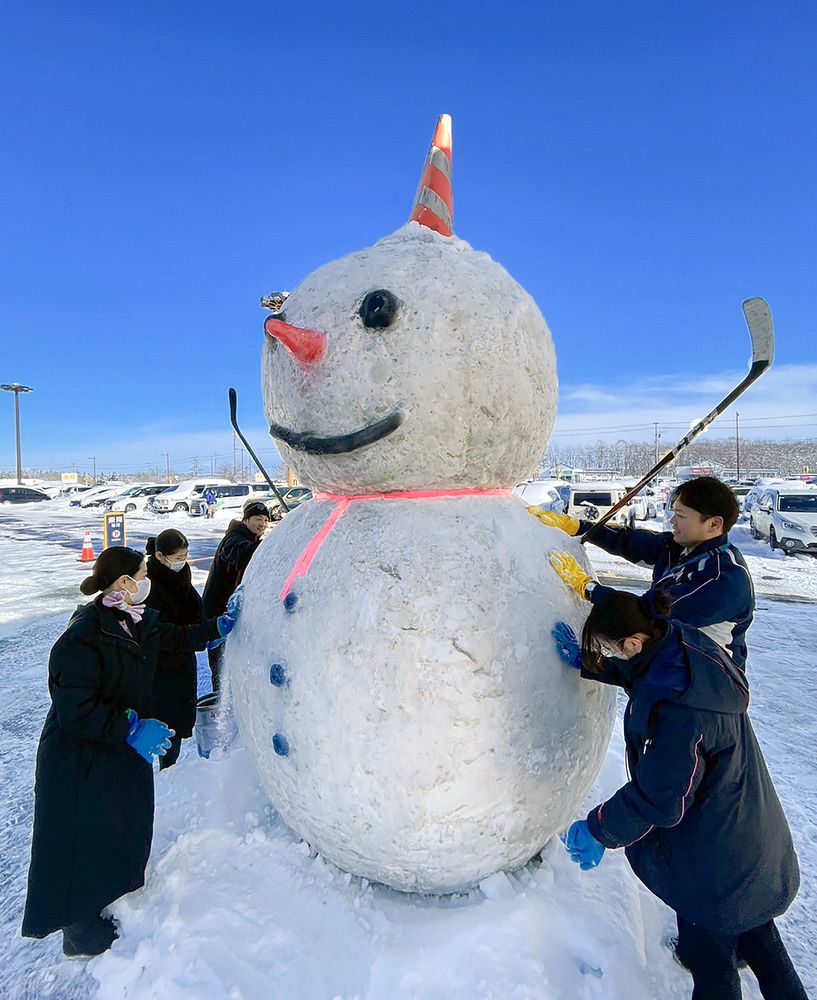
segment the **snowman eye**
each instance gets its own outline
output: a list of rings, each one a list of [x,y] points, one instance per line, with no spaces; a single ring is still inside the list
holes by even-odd
[[[359,314],[367,328],[384,328],[390,326],[394,320],[398,309],[398,300],[390,291],[381,289],[368,293],[364,298],[360,307]]]

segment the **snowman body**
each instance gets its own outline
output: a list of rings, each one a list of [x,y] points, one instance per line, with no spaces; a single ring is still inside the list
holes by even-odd
[[[515,497],[467,497],[353,501],[333,526],[304,576],[294,580],[286,602],[278,596],[298,557],[336,505],[330,501],[312,501],[290,514],[256,553],[246,575],[244,616],[254,624],[237,630],[229,645],[229,669],[240,729],[253,754],[265,790],[287,823],[341,868],[403,890],[446,892],[464,890],[489,873],[522,865],[571,820],[606,751],[614,707],[611,688],[584,681],[557,656],[549,630],[560,619],[580,629],[582,613],[575,596],[555,580],[546,560],[548,549],[568,549],[581,559],[580,545],[533,520]]]
[[[558,578],[547,561],[548,551],[565,550],[587,565],[579,542],[532,519],[510,489],[534,468],[546,445],[555,412],[556,372],[551,334],[532,298],[498,265],[460,240],[411,224],[376,245],[319,268],[291,293],[264,349],[264,392],[271,432],[286,460],[317,496],[286,516],[259,548],[245,573],[243,613],[227,644],[226,663],[239,728],[270,799],[287,823],[315,848],[345,870],[399,889],[440,893],[466,889],[491,872],[523,865],[574,818],[605,754],[614,715],[614,693],[606,686],[589,683],[559,658],[550,630],[561,619],[579,631],[587,608]],[[369,325],[372,295],[391,305],[388,324]],[[311,338],[309,356],[299,348],[297,337]]]

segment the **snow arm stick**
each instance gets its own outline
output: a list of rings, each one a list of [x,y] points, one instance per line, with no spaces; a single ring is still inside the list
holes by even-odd
[[[237,422],[237,394],[234,388],[230,387],[228,391],[231,424],[252,459],[265,478],[286,513],[290,510],[271,478],[268,474],[240,429]]]
[[[752,363],[748,374],[708,415],[696,423],[676,445],[662,456],[658,463],[597,522],[581,538],[581,542],[592,541],[594,532],[603,526],[636,495],[736,399],[770,367],[774,353],[774,334],[771,314],[768,305],[764,299],[758,297],[745,300],[742,307],[752,341]]]

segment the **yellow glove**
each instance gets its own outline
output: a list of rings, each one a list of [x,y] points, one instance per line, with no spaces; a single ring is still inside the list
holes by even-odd
[[[586,589],[587,585],[595,582],[582,568],[574,557],[564,552],[557,552],[549,554],[549,561],[560,578],[577,593],[580,598],[587,600]]]
[[[537,506],[528,506],[527,511],[547,526],[557,528],[574,537],[579,531],[580,527],[580,521],[568,515],[545,510]]]

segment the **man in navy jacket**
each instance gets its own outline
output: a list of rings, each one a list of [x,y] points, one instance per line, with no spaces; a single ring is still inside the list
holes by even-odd
[[[745,634],[753,619],[755,603],[753,584],[746,564],[739,550],[729,542],[728,532],[738,520],[739,508],[735,494],[726,484],[712,477],[701,477],[681,484],[672,495],[672,531],[663,533],[608,525],[595,529],[593,523],[533,507],[528,510],[546,525],[559,528],[571,535],[586,534],[587,539],[612,554],[621,556],[631,562],[653,567],[651,591],[659,588],[668,591],[673,600],[673,617],[702,631],[728,652],[738,667],[745,669],[747,654]],[[588,579],[584,594],[595,606],[611,589]]]

